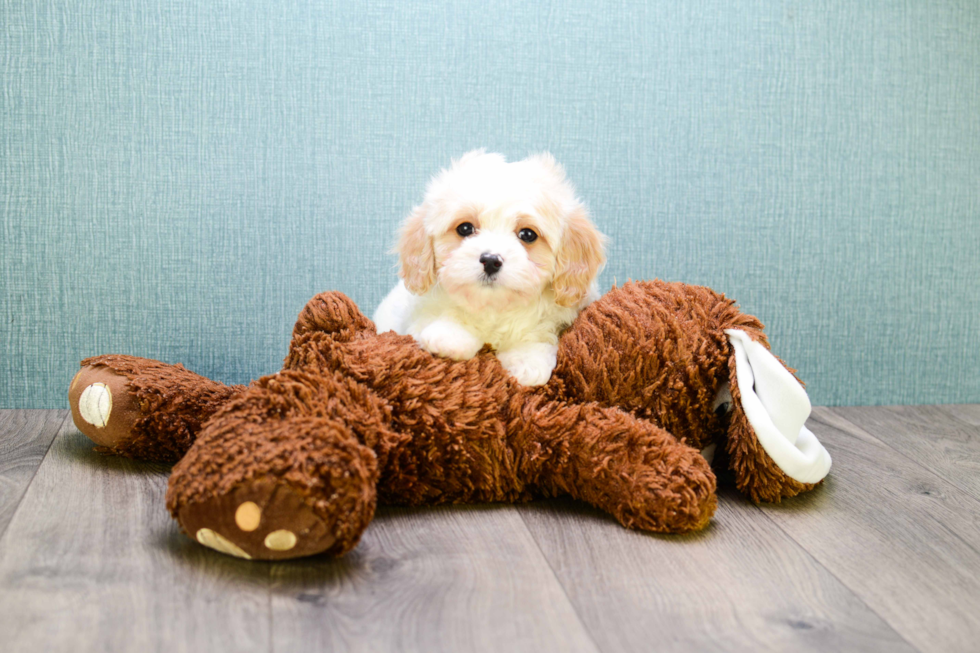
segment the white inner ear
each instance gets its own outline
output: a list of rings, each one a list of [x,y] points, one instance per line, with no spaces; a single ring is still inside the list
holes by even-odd
[[[788,370],[761,344],[752,340],[743,330],[730,329],[725,331],[734,349],[736,366],[736,375],[743,411],[764,450],[782,471],[800,483],[816,483],[826,476],[831,466],[831,456],[804,424],[811,411],[811,404],[805,391]]]

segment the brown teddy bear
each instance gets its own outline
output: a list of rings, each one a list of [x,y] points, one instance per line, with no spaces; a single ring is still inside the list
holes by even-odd
[[[655,281],[625,284],[590,305],[561,336],[557,367],[547,385],[532,389],[517,384],[488,351],[457,363],[425,353],[410,337],[376,332],[373,325],[343,293],[323,293],[310,300],[299,316],[282,370],[246,386],[226,386],[173,365],[127,356],[108,355],[87,359],[70,385],[69,398],[75,425],[105,451],[140,459],[177,462],[170,478],[166,505],[183,530],[206,546],[244,558],[283,559],[325,552],[339,556],[353,548],[373,516],[376,503],[415,505],[455,502],[525,501],[535,497],[571,495],[610,513],[626,527],[676,534],[705,527],[716,508],[716,479],[707,458],[717,449],[715,468],[731,470],[737,487],[755,501],[775,501],[810,489],[829,472],[830,456],[803,425],[810,408],[805,392],[791,373],[769,351],[761,323],[722,295],[703,287]]]

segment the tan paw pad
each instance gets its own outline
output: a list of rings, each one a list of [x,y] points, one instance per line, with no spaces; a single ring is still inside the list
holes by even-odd
[[[282,529],[271,532],[267,535],[264,541],[265,546],[271,550],[280,551],[286,551],[291,549],[297,544],[297,536],[291,531]]]
[[[247,501],[239,505],[235,513],[235,521],[237,525],[242,531],[249,532],[256,530],[260,524],[262,511],[260,507],[255,503],[251,501]]]
[[[78,406],[79,412],[85,421],[98,428],[103,428],[107,424],[112,408],[112,394],[108,386],[103,383],[94,383],[85,388],[79,399]]]
[[[246,559],[251,559],[251,556],[233,543],[214,531],[208,528],[200,528],[196,534],[196,539],[203,545],[223,553]]]

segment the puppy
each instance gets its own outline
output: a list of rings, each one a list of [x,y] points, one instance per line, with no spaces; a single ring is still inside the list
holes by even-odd
[[[400,257],[400,282],[381,303],[373,317],[379,333],[390,330],[413,336],[426,351],[457,360],[470,359],[487,343],[493,347],[500,362],[522,385],[535,386],[546,383],[555,367],[559,332],[573,321],[582,308],[598,297],[596,278],[605,261],[604,236],[597,231],[561,167],[550,154],[535,155],[509,164],[502,155],[476,150],[465,155],[431,180],[422,204],[414,209],[403,225],[396,250]]]

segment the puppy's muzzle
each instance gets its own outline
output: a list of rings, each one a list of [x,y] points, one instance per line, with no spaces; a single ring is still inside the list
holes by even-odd
[[[499,272],[503,264],[503,260],[501,256],[487,252],[485,252],[480,255],[479,262],[483,265],[485,273],[488,277],[492,277]]]

